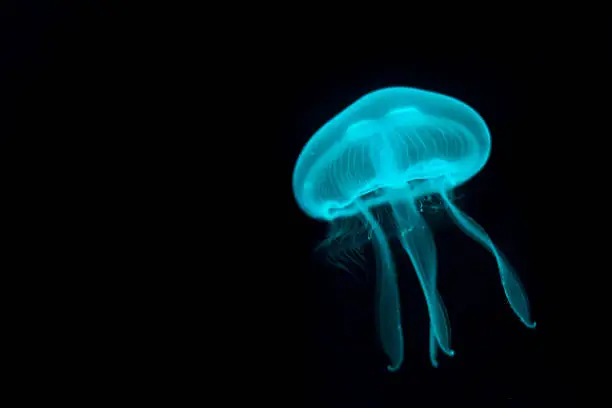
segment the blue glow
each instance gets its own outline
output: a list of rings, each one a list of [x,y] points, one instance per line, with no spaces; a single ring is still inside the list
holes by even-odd
[[[437,256],[433,235],[424,218],[418,204],[436,194],[457,226],[491,252],[496,259],[502,284],[511,308],[526,326],[534,328],[536,323],[531,319],[528,301],[518,276],[481,226],[456,206],[451,199],[453,189],[469,180],[483,168],[490,155],[491,139],[487,125],[479,114],[463,102],[441,94],[412,88],[395,87],[378,90],[365,95],[337,115],[318,130],[304,147],[296,163],[293,178],[293,191],[300,208],[310,217],[331,223],[330,234],[325,242],[340,241],[351,250],[363,244],[366,239],[373,244],[377,262],[376,292],[377,326],[382,347],[390,361],[388,369],[394,371],[400,368],[404,357],[399,294],[395,265],[388,240],[397,238],[411,260],[423,291],[430,316],[430,361],[436,368],[438,348],[448,355],[453,356],[447,311],[436,288]]]

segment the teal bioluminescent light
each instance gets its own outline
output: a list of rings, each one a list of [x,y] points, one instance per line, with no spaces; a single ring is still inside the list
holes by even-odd
[[[439,196],[448,214],[465,233],[489,250],[496,259],[504,291],[511,307],[525,325],[533,329],[536,323],[531,319],[528,301],[519,279],[513,269],[482,227],[451,201],[453,190],[477,174],[488,160],[491,148],[491,137],[487,125],[477,112],[461,101],[441,94],[412,88],[391,87],[366,94],[320,128],[305,145],[296,163],[293,176],[293,191],[300,208],[310,217],[331,223],[329,240],[363,240],[364,235],[373,244],[377,261],[377,325],[381,344],[390,361],[389,370],[396,371],[403,362],[403,339],[396,271],[388,239],[398,239],[411,260],[424,293],[430,317],[430,357],[433,366],[437,366],[437,347],[449,356],[453,356],[447,312],[436,288],[437,256],[433,236],[422,215],[418,204],[424,197]],[[383,222],[394,227],[393,233],[382,227]],[[388,207],[382,213],[385,220],[374,209]]]

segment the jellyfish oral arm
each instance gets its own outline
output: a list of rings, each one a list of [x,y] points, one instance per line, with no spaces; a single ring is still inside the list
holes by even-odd
[[[430,316],[430,357],[433,367],[438,367],[436,342],[444,353],[450,356],[454,356],[454,352],[450,347],[450,328],[447,313],[442,300],[436,288],[437,267],[436,248],[432,233],[419,212],[410,196],[402,201],[394,200],[392,204],[392,210],[399,229],[400,242],[411,260],[424,293]]]
[[[453,204],[446,193],[442,192],[441,194],[443,201],[454,221],[466,234],[479,243],[493,254],[496,260],[504,291],[507,299],[514,312],[525,325],[530,328],[535,328],[536,324],[531,318],[529,303],[524,289],[517,275],[501,251],[499,251],[483,228],[470,217]]]
[[[387,367],[389,371],[396,371],[401,367],[404,357],[404,343],[401,322],[401,312],[396,272],[389,244],[380,225],[366,207],[358,201],[356,203],[366,221],[370,224],[373,237],[373,245],[376,256],[377,266],[377,275],[376,279],[377,291],[377,326],[379,336],[383,349],[392,363]]]

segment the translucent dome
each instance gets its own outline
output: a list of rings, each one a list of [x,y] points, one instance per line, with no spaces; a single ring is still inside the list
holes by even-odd
[[[375,91],[362,97],[333,118],[317,131],[302,150],[295,167],[293,182],[294,194],[302,209],[313,218],[330,220],[338,217],[356,215],[359,211],[353,203],[361,197],[364,205],[373,206],[387,202],[388,198],[377,190],[384,189],[409,188],[414,198],[460,185],[478,173],[489,157],[491,145],[490,133],[484,121],[477,112],[461,101],[441,94],[412,88],[393,87]]]

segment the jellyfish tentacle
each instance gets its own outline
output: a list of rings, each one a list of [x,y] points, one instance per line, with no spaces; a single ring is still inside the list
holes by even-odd
[[[396,371],[401,367],[404,357],[404,343],[401,322],[401,314],[397,279],[394,262],[388,242],[380,225],[366,207],[357,202],[361,212],[366,220],[370,225],[373,237],[373,244],[377,265],[376,291],[377,295],[377,326],[379,336],[383,349],[392,363],[386,367],[391,372]]]
[[[529,303],[523,286],[518,276],[503,254],[494,244],[484,229],[474,220],[453,204],[446,193],[442,191],[441,196],[450,214],[455,222],[465,233],[492,253],[496,260],[503,288],[507,299],[514,312],[526,327],[532,328],[536,328],[536,322],[532,320],[531,316]]]
[[[433,366],[438,367],[436,342],[445,354],[452,357],[454,353],[450,346],[451,340],[448,314],[441,298],[436,288],[437,270],[437,259],[435,243],[431,232],[413,201],[407,200],[399,201],[395,199],[392,203],[392,210],[400,232],[400,242],[411,260],[424,293],[429,312],[431,322],[430,331],[430,358]]]
[[[438,352],[439,344],[435,332],[434,325],[430,323],[429,334],[429,354],[431,363],[434,368],[438,368],[439,364],[438,363]]]

